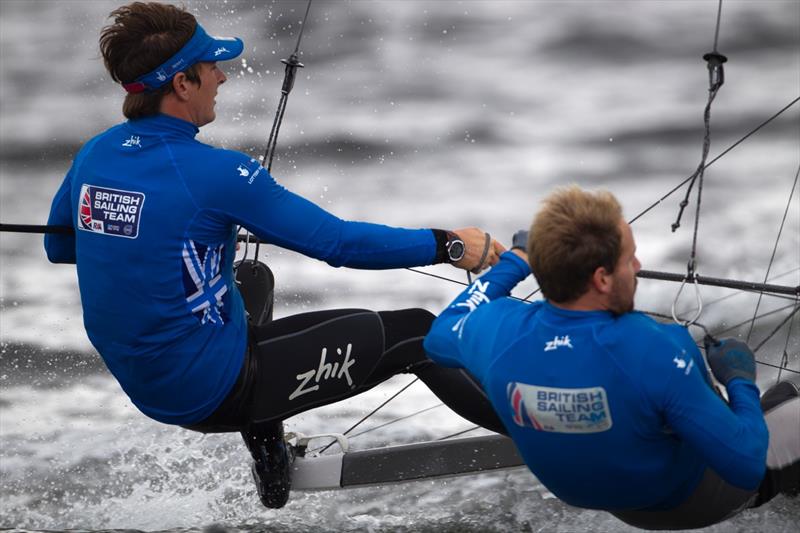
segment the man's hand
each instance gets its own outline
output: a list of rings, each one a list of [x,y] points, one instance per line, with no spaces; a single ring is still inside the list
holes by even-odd
[[[511,251],[527,263],[528,263],[527,245],[529,236],[529,230],[519,230],[512,236],[512,246]]]
[[[529,237],[529,230],[519,230],[515,232],[512,238],[512,250],[517,249],[521,250],[523,252],[527,253],[527,245]]]
[[[487,234],[481,229],[474,227],[453,230],[465,244],[465,253],[464,257],[453,265],[462,269],[477,273],[497,263],[499,259],[499,255],[505,251],[505,247],[501,243],[490,237],[487,249]]]
[[[756,378],[756,367],[754,354],[744,342],[731,338],[720,340],[717,344],[710,342],[706,343],[706,354],[709,365],[716,379],[725,386],[733,379],[739,377],[754,382]]]

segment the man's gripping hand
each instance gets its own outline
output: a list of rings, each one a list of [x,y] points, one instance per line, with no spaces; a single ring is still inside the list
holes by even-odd
[[[497,263],[500,255],[505,251],[505,247],[500,243],[486,234],[483,230],[475,227],[471,227],[454,230],[457,235],[465,243],[465,255],[461,260],[453,264],[454,266],[477,273]]]
[[[706,341],[706,353],[708,362],[714,375],[719,382],[726,386],[734,378],[742,378],[755,383],[756,376],[755,356],[746,343],[729,337],[716,343]]]
[[[527,263],[528,261],[527,247],[529,238],[529,230],[519,230],[512,236],[512,244],[511,251],[521,258]]]

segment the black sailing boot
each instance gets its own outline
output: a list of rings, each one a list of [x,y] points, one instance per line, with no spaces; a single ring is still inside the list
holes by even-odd
[[[282,421],[272,421],[251,425],[242,435],[254,460],[251,470],[257,489],[260,500],[265,507],[272,508],[282,508],[287,502],[289,497],[291,485],[291,467],[295,455],[292,446],[285,442]]]

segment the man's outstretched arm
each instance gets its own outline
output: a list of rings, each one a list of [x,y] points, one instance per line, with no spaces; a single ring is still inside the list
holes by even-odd
[[[530,269],[524,257],[524,252],[515,249],[501,255],[499,263],[483,276],[475,281],[456,297],[446,309],[438,316],[424,342],[424,347],[429,356],[436,362],[444,366],[469,368],[473,371],[470,354],[481,352],[480,346],[493,337],[498,324],[494,318],[486,313],[479,312],[488,302],[508,296],[513,288],[530,274]]]

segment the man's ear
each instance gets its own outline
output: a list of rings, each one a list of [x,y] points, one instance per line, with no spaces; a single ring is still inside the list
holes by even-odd
[[[612,290],[612,275],[604,267],[600,266],[594,272],[591,279],[591,284],[596,290],[602,294],[610,294]]]
[[[184,101],[188,100],[189,94],[188,92],[189,88],[190,82],[184,72],[178,72],[171,81],[174,93],[179,100]]]

